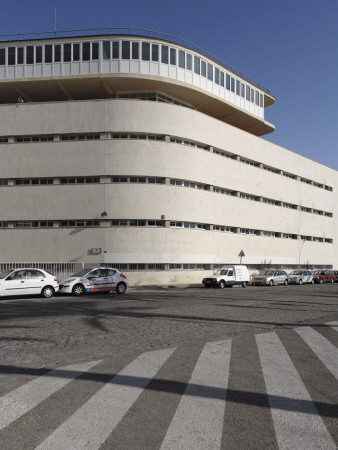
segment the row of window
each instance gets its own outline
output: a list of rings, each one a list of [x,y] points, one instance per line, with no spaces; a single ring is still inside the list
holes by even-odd
[[[197,109],[187,104],[172,98],[160,93],[156,92],[152,92],[150,93],[129,93],[117,94],[117,98],[122,99],[135,99],[151,101],[157,101],[159,102],[173,104],[186,107],[193,109]]]
[[[23,228],[80,228],[103,227],[165,227],[166,223],[165,220],[124,219],[114,220],[84,220],[39,221],[0,221],[0,228],[4,229]],[[178,221],[169,221],[169,228],[204,230],[211,230],[217,232],[222,232],[242,234],[254,236],[259,236],[280,238],[287,239],[298,239],[318,242],[333,243],[332,239],[315,236],[308,236],[270,231],[236,227],[221,225],[214,225],[202,223]]]
[[[263,108],[264,104],[264,98],[262,94],[247,84],[196,55],[174,47],[163,44],[125,40],[104,41],[56,44],[48,44],[44,45],[0,48],[0,65],[12,66],[17,65],[44,64],[66,62],[93,61],[101,59],[106,60],[135,60],[159,62],[187,70],[199,75],[237,95]]]
[[[139,140],[166,141],[166,140],[164,135],[155,135],[136,133],[98,133],[94,134],[79,134],[73,135],[63,134],[52,136],[22,136],[4,137],[0,137],[0,142],[5,144],[14,142],[23,143],[31,142],[62,141],[68,141],[109,139],[126,140],[132,139]],[[334,191],[332,187],[281,170],[276,168],[271,167],[259,162],[241,157],[238,155],[216,148],[212,148],[213,153],[225,157],[262,169],[296,180],[323,189],[330,191]],[[169,142],[183,145],[205,150],[210,152],[210,146],[202,143],[175,137],[168,137]]]
[[[101,178],[100,176],[92,177],[71,177],[49,178],[17,179],[0,179],[0,186],[12,186],[17,185],[21,186],[38,185],[78,184],[124,183],[157,184],[166,184],[166,179],[162,177],[144,177],[122,176],[110,176],[106,175]],[[298,206],[297,205],[266,198],[263,198],[249,194],[221,188],[217,187],[213,187],[211,191],[210,186],[205,184],[178,179],[167,179],[171,186],[180,186],[203,190],[207,190],[213,192],[236,197],[243,199],[254,201],[261,201],[266,204],[277,206],[281,206],[285,208],[297,210]],[[301,206],[300,209],[303,212],[311,213],[328,217],[333,217],[332,213]]]

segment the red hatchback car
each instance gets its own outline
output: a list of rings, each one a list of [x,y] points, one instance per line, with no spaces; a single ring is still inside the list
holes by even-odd
[[[316,270],[313,272],[314,278],[314,282],[322,284],[323,283],[334,283],[336,280],[336,276],[334,271],[332,270]]]

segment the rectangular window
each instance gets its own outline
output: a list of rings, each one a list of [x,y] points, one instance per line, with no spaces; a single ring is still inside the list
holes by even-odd
[[[228,74],[226,74],[226,89],[229,90],[230,90],[230,75]]]
[[[91,52],[92,50],[91,59],[94,60],[98,60],[99,58],[99,46],[98,42],[95,42],[91,43]]]
[[[254,89],[250,89],[251,95],[251,99],[250,97],[251,102],[255,103],[254,102]]]
[[[15,65],[15,58],[16,48],[14,47],[8,47],[8,65]]]
[[[200,74],[200,58],[196,56],[194,56],[194,71],[196,74]]]
[[[80,44],[73,44],[73,61],[79,61],[80,59]]]
[[[219,69],[215,67],[215,82],[216,84],[220,84],[220,82]]]
[[[122,41],[122,59],[130,59],[130,41]]]
[[[172,65],[176,65],[176,49],[172,48],[170,48],[170,64]]]
[[[112,41],[113,50],[112,55],[113,59],[119,59],[119,41]]]
[[[157,44],[152,44],[152,61],[157,61],[155,62],[159,61],[159,45]]]
[[[71,44],[64,44],[63,47],[63,61],[66,62],[70,62],[71,60]]]
[[[263,98],[264,98],[262,94],[259,94],[260,98],[260,107],[264,107],[264,103]]]
[[[111,42],[109,41],[103,41],[102,49],[103,51],[103,58],[104,60],[108,60],[111,59]]]
[[[18,49],[17,47],[17,64],[23,64],[24,62],[24,49],[23,47],[19,47]]]
[[[144,42],[142,42],[142,60],[145,61],[150,61],[150,43]]]
[[[36,60],[36,63],[42,63],[42,46],[37,46],[36,48],[36,52],[35,56]]]
[[[238,80],[236,80],[236,94],[239,95],[240,95],[240,81]]]
[[[207,66],[208,70],[207,72],[207,76],[208,80],[213,81],[213,65],[208,63]]]
[[[186,60],[187,68],[188,70],[192,70],[192,55],[188,53],[186,55]]]
[[[32,46],[27,46],[26,49],[26,64],[33,64],[34,60],[34,47]]]
[[[132,59],[139,59],[139,42],[132,42]]]
[[[54,62],[61,62],[61,45],[55,45],[54,48]]]
[[[179,67],[185,69],[185,52],[181,50],[179,50]]]
[[[0,65],[5,65],[5,49],[3,48],[4,49],[0,49]]]
[[[89,42],[85,42],[83,43],[82,44],[82,61],[89,61],[90,59],[90,44]]]
[[[52,45],[46,45],[45,48],[45,63],[52,63]]]
[[[241,83],[241,95],[240,93],[241,97],[243,97],[244,99],[245,93],[245,87],[244,83]]]
[[[206,62],[202,60],[201,63],[201,75],[204,77],[206,77]]]
[[[221,72],[221,79],[220,83],[223,88],[224,86],[224,74],[225,73]]]
[[[257,91],[255,91],[255,103],[258,107],[259,105],[259,92]]]
[[[246,100],[250,101],[250,87],[246,85]]]
[[[231,79],[231,88],[230,86],[231,92],[235,92],[235,80],[232,76]]]
[[[161,54],[161,62],[167,64],[168,64],[168,46],[162,45],[161,48],[162,49]]]

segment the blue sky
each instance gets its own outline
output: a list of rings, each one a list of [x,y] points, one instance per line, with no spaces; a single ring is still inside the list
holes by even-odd
[[[276,131],[264,138],[274,143],[338,170],[338,50],[338,0],[330,0],[172,0],[165,2],[161,0],[126,1],[100,0],[93,1],[83,0],[0,0],[1,11],[0,20],[0,34],[9,34],[48,31],[54,31],[55,7],[57,30],[114,27],[138,27],[159,31],[178,36],[194,43],[217,56],[267,87],[277,99],[274,105],[266,109],[265,116],[267,121],[276,125]]]

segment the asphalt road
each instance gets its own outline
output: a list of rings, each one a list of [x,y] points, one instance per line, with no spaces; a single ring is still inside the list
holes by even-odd
[[[79,297],[57,296],[48,300],[40,298],[9,298],[0,300],[0,449],[119,449],[124,450],[183,449],[288,449],[338,448],[338,284],[223,289],[206,289],[202,287],[162,288],[130,288],[125,295],[110,294]]]

